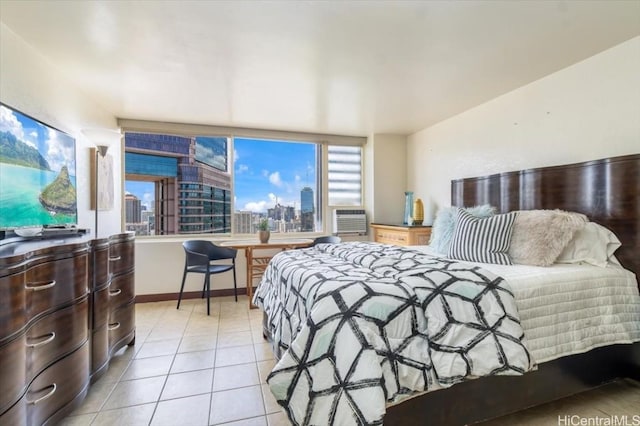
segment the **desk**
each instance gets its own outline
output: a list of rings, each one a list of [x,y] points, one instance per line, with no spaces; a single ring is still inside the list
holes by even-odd
[[[221,246],[244,250],[246,261],[246,282],[247,294],[249,298],[249,308],[257,308],[252,302],[253,294],[253,282],[254,278],[261,277],[265,270],[272,256],[254,256],[254,251],[261,250],[266,250],[279,249],[283,250],[308,247],[313,243],[313,239],[277,239],[267,243],[263,243],[253,240],[226,241],[219,244]]]

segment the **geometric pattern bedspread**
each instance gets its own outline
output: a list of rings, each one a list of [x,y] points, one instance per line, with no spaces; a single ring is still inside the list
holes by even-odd
[[[492,374],[517,375],[530,370],[535,365],[525,346],[513,295],[503,279],[479,267],[429,255],[407,248],[364,242],[321,244],[311,248],[281,252],[272,259],[254,296],[254,302],[264,310],[275,345],[280,346],[283,355],[267,379],[273,395],[295,425],[369,425],[382,424],[386,403],[398,401],[413,393],[447,387],[464,380]]]

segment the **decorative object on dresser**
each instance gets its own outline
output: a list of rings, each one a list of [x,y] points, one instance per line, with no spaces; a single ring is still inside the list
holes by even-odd
[[[412,225],[416,226],[417,225],[422,225],[422,224],[424,220],[424,206],[422,200],[418,198],[414,200],[413,206]]]
[[[412,224],[413,204],[413,192],[411,191],[405,191],[405,204],[403,220],[403,224],[406,225],[410,225]]]
[[[371,226],[373,233],[374,242],[404,246],[415,245],[427,245],[431,235],[431,226],[420,226],[404,225],[386,224],[372,223]]]
[[[133,233],[128,233],[101,240],[93,241],[80,235],[52,240],[33,240],[9,242],[0,246],[0,378],[0,424],[23,425],[55,424],[77,407],[86,396],[89,385],[108,365],[108,357],[121,347],[134,342],[133,273]],[[107,344],[100,342],[101,314],[108,318],[105,329]],[[106,348],[106,358],[99,358],[101,344]]]

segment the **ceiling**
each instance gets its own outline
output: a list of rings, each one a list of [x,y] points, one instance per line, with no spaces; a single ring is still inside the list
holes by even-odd
[[[640,1],[259,1],[24,1],[0,0],[0,21],[38,51],[91,98],[116,117],[136,119],[364,136],[374,133],[409,134],[566,67],[640,34]]]

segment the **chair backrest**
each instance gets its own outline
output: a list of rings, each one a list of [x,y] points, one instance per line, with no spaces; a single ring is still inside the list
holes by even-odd
[[[207,240],[189,240],[182,243],[186,254],[186,266],[205,265],[214,260],[232,259],[235,264],[235,258],[237,253],[237,249],[218,246]]]
[[[341,238],[337,236],[321,236],[323,237],[318,237],[314,239],[313,245],[322,244],[322,243],[329,244],[336,244],[341,242]]]

